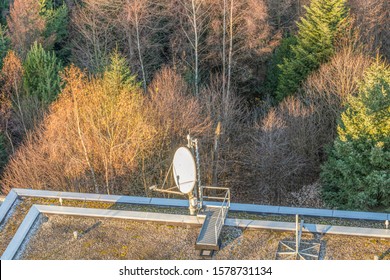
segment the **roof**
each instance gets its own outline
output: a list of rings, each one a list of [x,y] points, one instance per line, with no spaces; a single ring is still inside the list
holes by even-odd
[[[138,222],[123,220],[50,215],[41,219],[41,225],[29,242],[23,255],[18,256],[22,259],[168,259],[181,259],[188,260],[197,259],[200,253],[195,250],[194,244],[201,228],[164,225],[147,222]],[[234,227],[224,227],[221,236],[221,250],[215,253],[215,259],[275,259],[275,254],[280,240],[294,240],[294,233],[268,230],[247,230]],[[330,235],[324,236],[308,234],[304,234],[303,239],[321,242],[322,246],[319,259],[373,259],[376,254],[385,259],[390,259],[388,251],[390,247],[390,240],[345,236]],[[78,232],[79,236],[76,240],[73,235],[74,230]]]
[[[54,211],[47,211],[41,213],[15,257],[25,259],[197,259],[199,254],[194,245],[200,230],[200,223],[192,222],[187,224],[179,223],[168,225],[162,221],[155,222],[139,221],[108,218],[104,216],[94,217],[59,215]],[[294,220],[293,216],[240,212],[229,211],[229,218],[226,223],[230,225],[223,228],[221,235],[221,250],[215,254],[214,259],[275,259],[275,255],[278,248],[279,241],[294,240],[293,224]],[[373,259],[375,255],[383,259],[390,259],[390,238],[345,236],[338,235],[303,233],[303,239],[321,243],[320,259]],[[89,208],[118,213],[145,213],[145,215],[137,215],[156,221],[158,216],[171,215],[183,217],[188,216],[188,209],[184,207],[170,207],[166,199],[160,199],[165,206],[157,206],[159,203],[145,205],[124,203],[96,201],[75,200],[63,199],[62,203],[64,209],[84,209]],[[59,200],[54,198],[28,197],[19,196],[5,220],[0,227],[0,254],[4,253],[32,205],[60,205]],[[383,233],[383,221],[355,220],[348,220],[331,217],[312,217],[304,216],[305,224],[320,228],[322,224],[335,224],[341,227],[347,226],[376,228]],[[283,226],[279,229],[289,229],[282,231],[262,229],[262,226],[271,223]],[[251,229],[248,224],[259,225]],[[74,232],[77,232],[78,238],[74,239]]]

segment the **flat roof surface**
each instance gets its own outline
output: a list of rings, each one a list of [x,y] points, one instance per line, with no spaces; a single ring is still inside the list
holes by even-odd
[[[132,259],[136,260],[143,259],[176,259],[187,260],[198,259],[199,252],[195,250],[195,242],[200,230],[198,227],[171,226],[153,223],[101,218],[76,217],[55,215],[47,215],[41,217],[39,226],[28,242],[23,253],[17,256],[22,259]],[[221,236],[222,245],[220,251],[216,252],[214,259],[275,259],[275,254],[280,240],[294,240],[294,234],[290,232],[285,232],[266,230],[246,230],[233,227],[224,227]],[[376,254],[382,259],[390,259],[390,240],[384,239],[329,235],[324,236],[309,234],[304,234],[302,239],[321,243],[320,259],[330,260],[347,259],[373,259]],[[74,239],[73,232],[78,231],[78,238]]]
[[[171,226],[147,222],[138,222],[105,218],[91,218],[44,214],[40,220],[42,223],[36,228],[36,232],[30,236],[29,242],[24,244],[26,250],[23,254],[19,253],[17,257],[24,259],[198,259],[199,252],[195,250],[195,243],[201,227]],[[222,241],[221,250],[215,254],[215,259],[275,259],[275,254],[278,247],[279,241],[294,240],[294,233],[269,230],[246,230],[234,227],[224,226],[221,237]],[[390,239],[370,238],[352,236],[303,234],[303,240],[313,240],[322,244],[321,248],[320,259],[373,259],[375,255],[382,259],[390,259]],[[20,197],[12,211],[7,216],[6,222],[0,226],[0,255],[4,252],[28,211],[33,204],[51,205],[59,205],[58,199]],[[62,205],[67,206],[106,209],[141,211],[187,215],[188,208],[147,206],[116,203],[64,200]],[[340,224],[347,226],[373,227],[384,228],[383,223],[379,222],[359,220],[343,220],[331,218],[319,218],[305,217],[305,223]],[[241,213],[228,212],[230,217],[246,219],[293,222],[295,217],[289,216],[260,215],[241,212]],[[79,237],[76,241],[73,237],[73,231],[78,231]]]

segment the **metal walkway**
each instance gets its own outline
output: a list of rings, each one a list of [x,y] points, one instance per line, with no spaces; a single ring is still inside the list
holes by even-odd
[[[220,246],[219,241],[219,237],[227,215],[228,207],[206,206],[203,213],[206,217],[196,242],[196,247],[195,245],[196,250],[219,250]]]

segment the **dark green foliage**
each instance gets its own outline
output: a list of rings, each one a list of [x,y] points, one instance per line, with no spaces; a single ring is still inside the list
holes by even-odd
[[[281,74],[278,81],[277,92],[277,99],[280,101],[285,97],[296,92],[302,82],[312,71],[316,69],[330,58],[334,52],[334,47],[337,36],[344,26],[349,12],[346,6],[346,0],[312,0],[310,6],[306,8],[307,13],[298,24],[297,44],[292,47],[292,57],[283,59],[285,60],[279,65]]]
[[[298,39],[294,36],[288,36],[282,40],[280,45],[274,52],[269,65],[267,72],[265,90],[266,94],[270,96],[275,97],[276,91],[281,73],[281,71],[278,65],[282,64],[285,59],[291,59],[293,54],[292,51],[292,46],[296,45]]]
[[[58,58],[66,62],[68,61],[70,54],[70,49],[68,45],[68,34],[69,12],[68,8],[64,2],[62,5],[55,5],[53,0],[41,0],[41,15],[45,18],[46,22],[45,30],[43,36],[51,43],[49,50],[54,50]]]
[[[10,45],[10,41],[8,37],[7,37],[5,33],[5,29],[0,23],[0,69],[1,69],[3,64],[3,60],[5,57],[9,49]]]
[[[357,97],[351,97],[346,110],[342,115],[341,122],[338,129],[338,137],[335,141],[333,148],[330,152],[328,161],[324,164],[321,176],[323,185],[323,198],[329,206],[345,209],[372,209],[377,207],[386,208],[390,207],[390,78],[390,67],[377,62],[366,73]]]
[[[57,96],[60,90],[60,82],[59,71],[62,69],[60,61],[56,57],[56,55],[52,52],[45,51],[40,44],[35,43],[29,52],[23,66],[24,68],[24,75],[23,80],[25,89],[27,94],[35,97],[44,104],[50,104]]]
[[[4,137],[1,131],[0,132],[0,172],[5,165],[7,160],[7,155],[4,141]]]
[[[9,12],[9,0],[1,0],[0,3],[0,24],[6,24],[6,17]]]

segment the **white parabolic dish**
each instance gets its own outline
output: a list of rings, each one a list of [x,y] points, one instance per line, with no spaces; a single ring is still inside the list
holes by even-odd
[[[188,148],[184,147],[180,147],[180,148],[176,150],[173,160],[173,174],[176,185],[182,193],[187,194],[191,192],[195,186],[196,182],[196,166],[194,158],[191,152]]]

